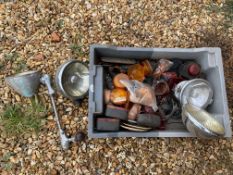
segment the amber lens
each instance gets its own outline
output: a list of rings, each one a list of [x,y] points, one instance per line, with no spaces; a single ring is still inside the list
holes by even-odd
[[[128,68],[128,74],[129,78],[133,80],[137,80],[141,82],[145,79],[144,69],[143,66],[140,65],[140,64],[136,64],[131,66]]]
[[[149,75],[152,74],[153,70],[151,65],[149,61],[147,60],[146,60],[142,62],[143,70],[144,68],[144,73],[145,75]]]
[[[111,93],[111,101],[113,104],[120,105],[126,104],[128,100],[128,93],[125,89],[115,88],[117,89],[113,89]]]
[[[122,80],[129,80],[129,79],[128,75],[124,74],[125,73],[121,73],[119,74],[118,74],[114,77],[113,82],[115,87],[120,88],[124,88],[125,86],[119,81]]]

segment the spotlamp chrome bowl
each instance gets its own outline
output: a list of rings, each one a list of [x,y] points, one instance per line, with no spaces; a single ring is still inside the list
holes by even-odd
[[[77,100],[81,99],[87,94],[89,87],[89,71],[87,66],[80,62],[72,59],[73,60],[69,60],[60,66],[57,71],[55,77],[56,85],[59,91],[66,97],[72,100]]]

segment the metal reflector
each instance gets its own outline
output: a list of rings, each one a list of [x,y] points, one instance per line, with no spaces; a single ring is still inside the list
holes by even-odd
[[[216,120],[211,114],[204,110],[200,108],[187,103],[183,107],[182,114],[182,118],[184,123],[189,131],[195,135],[199,137],[213,137],[220,136],[224,135],[225,131],[223,125]]]
[[[73,100],[77,100],[83,98],[86,93],[87,93],[89,86],[89,72],[88,67],[76,60],[70,60],[60,66],[56,74],[56,84],[60,92],[65,96]]]
[[[213,99],[213,91],[209,82],[203,79],[192,79],[194,80],[184,81],[183,81],[176,86],[175,91],[175,95],[180,101],[182,105],[186,104],[188,102],[193,105],[201,108],[205,108],[210,104],[212,103]]]
[[[39,71],[26,71],[28,72],[23,72],[15,75],[9,76],[5,78],[6,83],[13,89],[21,95],[25,97],[31,97],[37,93],[40,82],[40,79],[41,75]]]

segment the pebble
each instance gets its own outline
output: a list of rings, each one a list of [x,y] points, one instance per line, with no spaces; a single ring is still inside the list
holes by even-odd
[[[129,156],[129,159],[133,162],[135,162],[136,158],[133,156]]]
[[[27,152],[28,155],[31,155],[32,153],[32,149],[29,149]]]
[[[2,173],[2,175],[8,175],[8,172],[4,170],[0,173]]]
[[[39,53],[35,55],[34,60],[39,61],[43,61],[45,58],[45,56],[41,53]]]
[[[63,160],[63,157],[62,156],[59,156],[55,159],[59,161]]]
[[[55,32],[52,32],[51,37],[51,41],[54,42],[60,42],[61,41],[61,37],[59,33]]]
[[[0,148],[2,149],[7,147],[7,145],[0,142]]]
[[[36,165],[36,161],[32,160],[30,164],[32,165],[30,166],[32,166]]]
[[[57,170],[53,169],[50,171],[50,175],[58,175],[59,174]]]
[[[40,157],[40,152],[36,150],[35,153],[37,158],[40,159],[41,155]]]
[[[23,151],[22,150],[22,148],[20,147],[18,147],[14,150],[17,152]]]
[[[35,66],[39,66],[43,64],[43,62],[38,62],[40,61],[34,63]]]
[[[33,152],[31,158],[33,159],[31,160],[36,160],[36,156],[35,152]]]
[[[53,115],[50,115],[46,118],[49,120],[54,120],[54,119]]]
[[[48,158],[51,159],[52,159],[53,152],[52,154],[52,152],[48,152],[47,155]]]
[[[18,163],[17,157],[16,159],[14,156],[11,156],[10,158],[10,162],[14,163]]]
[[[72,111],[72,108],[70,107],[69,106],[66,110],[67,112]]]
[[[17,102],[20,102],[21,100],[20,96],[16,94],[15,97]]]
[[[214,160],[216,158],[212,155],[208,158]]]
[[[217,170],[216,173],[221,174],[223,173],[223,170]]]

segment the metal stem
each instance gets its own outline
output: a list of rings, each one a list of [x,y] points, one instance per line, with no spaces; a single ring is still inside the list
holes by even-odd
[[[53,110],[55,115],[55,119],[56,121],[60,132],[64,133],[64,130],[62,129],[58,114],[55,103],[53,96],[53,95],[55,92],[51,85],[51,83],[50,76],[47,74],[46,74],[42,76],[40,80],[41,82],[42,83],[47,86],[48,92],[49,95],[52,103]]]
[[[53,96],[54,95],[49,95],[52,103],[53,110],[55,115],[55,119],[57,123],[58,127],[60,131],[64,132],[61,126],[60,120],[58,114],[55,103]]]

